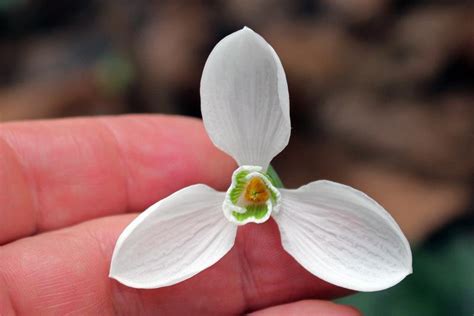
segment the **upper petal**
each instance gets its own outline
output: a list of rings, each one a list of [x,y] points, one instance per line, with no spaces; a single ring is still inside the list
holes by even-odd
[[[203,71],[201,82],[201,109],[205,127],[211,139],[217,147],[233,157],[241,165],[252,165],[261,166],[265,170],[270,162],[288,143],[290,132],[289,102],[288,89],[285,74],[279,58],[273,49],[264,39],[249,28],[245,27],[240,30],[227,36],[218,43],[210,54]]]
[[[217,192],[204,185],[193,185],[177,192],[153,205],[140,215],[123,231],[118,240],[113,254],[110,272],[111,277],[128,286],[138,288],[156,288],[171,285],[189,278],[212,265],[225,255],[233,246],[236,234],[237,226],[229,222],[222,214],[222,205],[224,198],[224,193]]]
[[[410,247],[406,238],[393,218],[378,204],[364,193],[344,185],[328,181],[315,181],[296,190],[281,190],[282,204],[280,212],[274,215],[280,230],[284,249],[309,271],[323,280],[342,287],[359,291],[373,291],[380,290],[393,286],[412,272],[412,257]]]

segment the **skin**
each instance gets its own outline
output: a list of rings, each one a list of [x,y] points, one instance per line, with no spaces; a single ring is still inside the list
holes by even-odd
[[[177,285],[153,290],[140,290],[127,287],[108,277],[111,256],[116,240],[123,229],[140,211],[177,190],[194,183],[204,183],[219,190],[226,190],[236,163],[213,146],[199,120],[181,117],[141,115],[129,116],[5,123],[0,128],[0,315],[50,315],[79,314],[122,315],[174,314],[212,315],[240,314],[255,311],[255,315],[360,315],[352,308],[321,300],[301,300],[306,299],[330,299],[349,294],[348,290],[331,285],[313,276],[293,260],[282,248],[277,226],[272,219],[261,225],[251,224],[240,227],[235,245],[231,251],[216,264],[194,277]]]

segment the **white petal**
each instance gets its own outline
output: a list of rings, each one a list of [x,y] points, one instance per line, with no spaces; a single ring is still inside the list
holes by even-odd
[[[279,213],[274,215],[280,230],[284,249],[291,255],[306,269],[323,280],[342,287],[359,291],[373,291],[380,290],[393,286],[412,272],[412,258],[409,244],[396,222],[382,207],[364,193],[344,185],[328,181],[315,181],[296,190],[281,190],[282,198],[282,205]]]
[[[177,192],[153,205],[135,219],[122,233],[117,242],[113,255],[110,273],[111,277],[128,286],[136,288],[156,288],[175,284],[191,277],[214,264],[226,254],[233,246],[236,234],[237,226],[229,222],[222,214],[222,203],[224,199],[224,193],[218,192],[204,185],[193,185]]]
[[[264,39],[249,28],[245,27],[240,30],[227,36],[218,43],[210,54],[203,71],[201,82],[201,108],[204,124],[208,134],[216,146],[234,158],[240,166],[245,165],[261,166],[265,170],[270,162],[288,143],[290,132],[289,101],[287,84],[285,74],[279,58],[273,49]]]

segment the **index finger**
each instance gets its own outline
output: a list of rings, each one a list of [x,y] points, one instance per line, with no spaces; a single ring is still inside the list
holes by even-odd
[[[141,211],[154,202],[185,186],[195,183],[205,183],[217,189],[225,188],[235,163],[211,144],[200,120],[174,116],[150,115],[129,115],[120,117],[84,118],[0,124],[0,244],[38,232],[55,229],[98,217],[120,213]]]
[[[136,289],[125,286],[108,277],[113,249],[120,233],[133,218],[132,213],[95,219],[70,227],[16,241],[0,248],[0,315],[8,315],[14,312],[20,315],[98,315],[237,315],[271,306],[309,298],[330,299],[346,295],[352,291],[330,284],[314,276],[295,261],[282,247],[278,228],[273,219],[261,224],[248,224],[240,227],[234,246],[221,260],[193,277],[177,284],[156,289]]]

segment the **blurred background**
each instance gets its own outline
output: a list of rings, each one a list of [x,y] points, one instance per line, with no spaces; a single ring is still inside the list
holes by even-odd
[[[78,1],[28,0],[0,0],[0,121],[142,112],[179,114],[198,117],[200,113],[199,82],[204,63],[213,46],[224,36],[246,25],[258,32],[276,49],[286,70],[290,93],[293,131],[290,145],[273,163],[287,187],[295,187],[316,179],[323,178],[345,183],[367,192],[390,211],[409,238],[414,250],[414,274],[392,289],[375,293],[359,294],[340,300],[358,307],[367,315],[473,315],[474,308],[474,1],[321,0],[139,1],[88,0]]]

